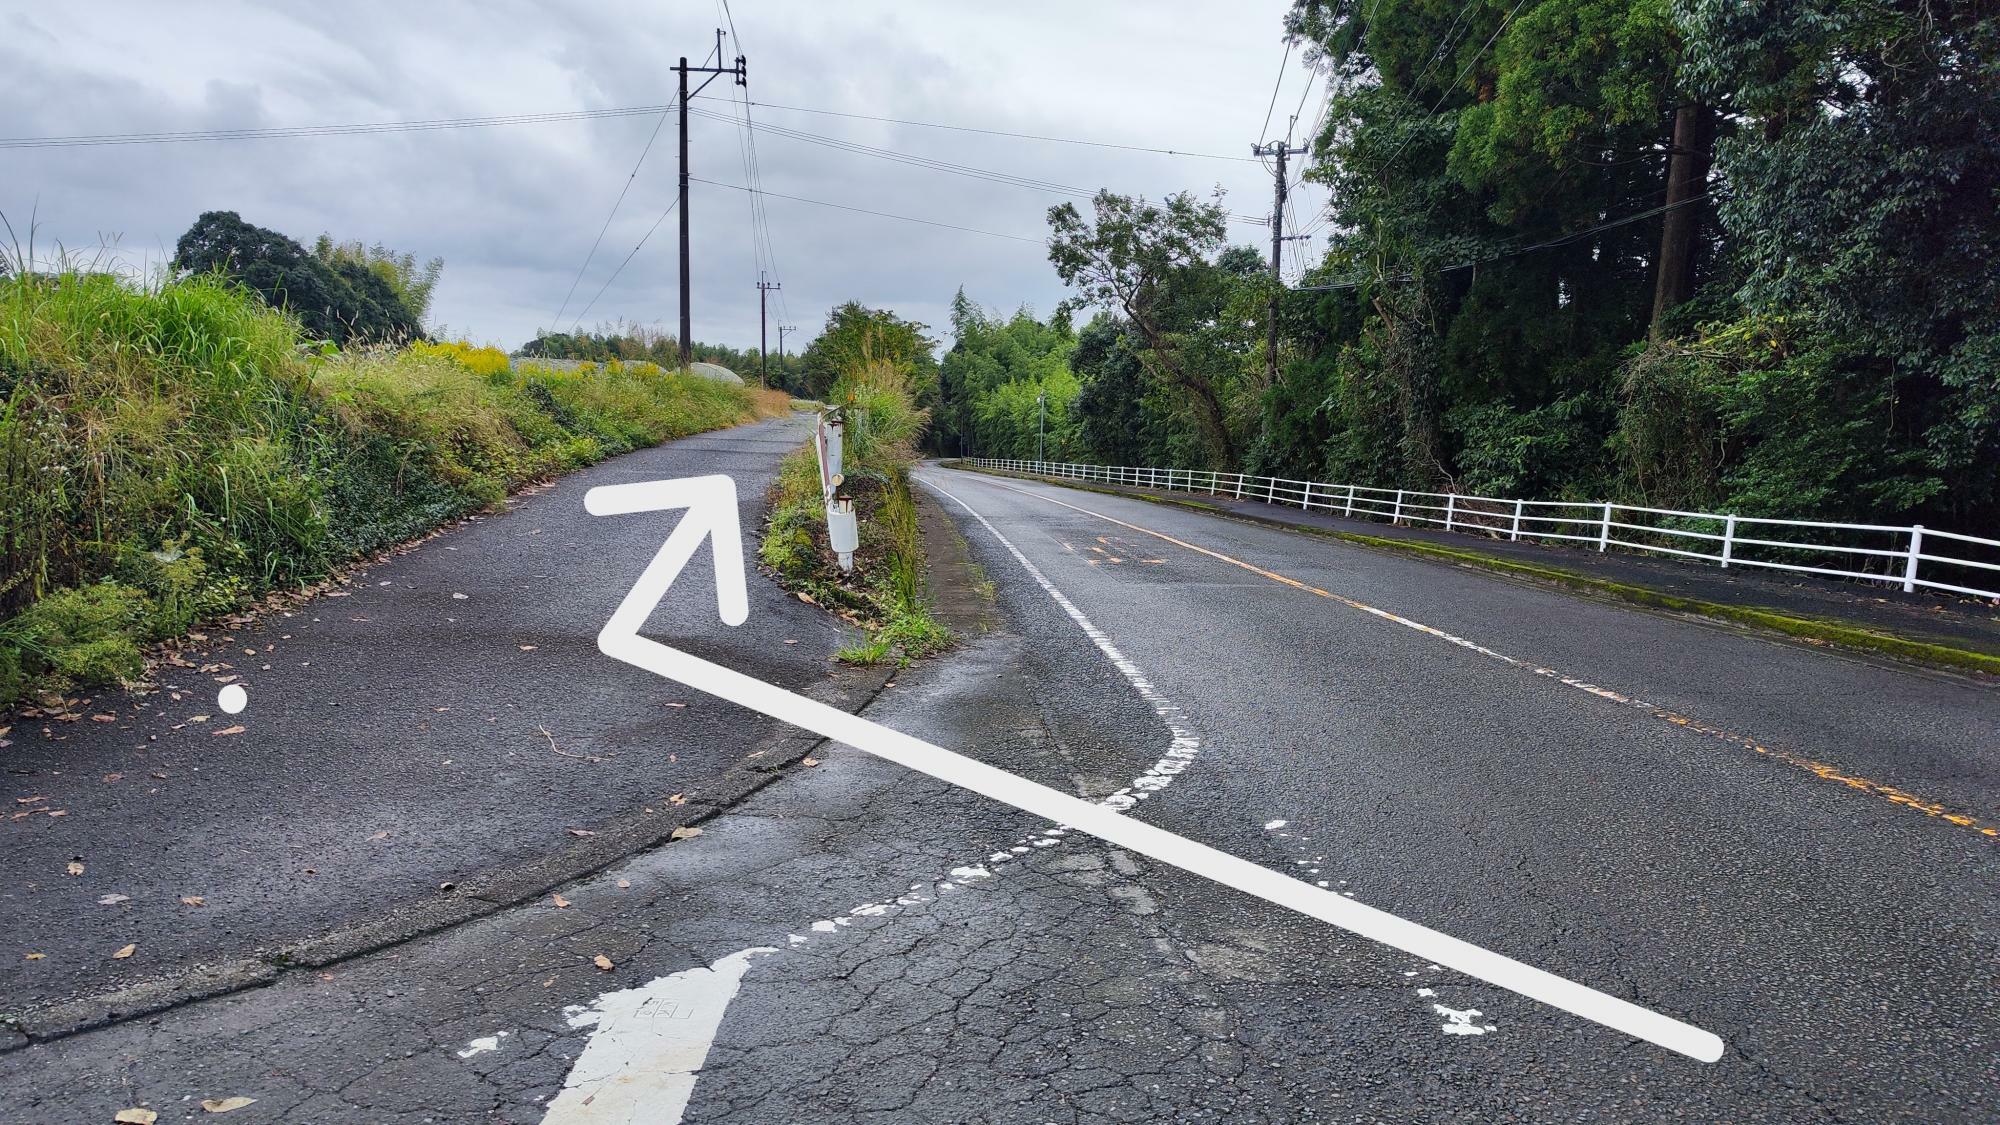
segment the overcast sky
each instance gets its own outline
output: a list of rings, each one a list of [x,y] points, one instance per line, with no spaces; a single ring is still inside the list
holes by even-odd
[[[1224,187],[1231,211],[1263,215],[1270,209],[1271,175],[1255,161],[1196,159],[881,123],[774,108],[782,105],[1247,157],[1281,71],[1283,0],[919,4],[732,0],[738,52],[746,54],[756,122],[1071,186],[1150,194]],[[417,120],[666,104],[673,97],[677,56],[703,57],[724,19],[714,0],[572,4],[558,13],[524,2],[159,5],[151,2],[0,6],[0,138]],[[32,213],[39,245],[88,250],[107,242],[133,265],[158,264],[200,211],[227,209],[307,243],[322,232],[446,259],[431,319],[455,335],[514,349],[553,319],[658,118],[636,116],[468,129],[262,140],[0,150],[0,209],[22,235]],[[830,306],[851,298],[941,327],[955,288],[1001,312],[1025,303],[1044,315],[1065,294],[1039,245],[766,198],[783,311],[802,329],[787,350],[817,332]],[[1037,239],[1059,194],[932,171],[762,132],[756,150],[765,190]],[[695,338],[745,347],[757,344],[758,308],[748,195],[697,183],[692,191]],[[675,125],[667,121],[563,317],[566,328],[675,195]],[[615,318],[677,325],[676,217],[669,217],[588,313],[586,325]],[[691,122],[693,174],[728,185],[746,182],[738,127],[699,116]],[[1292,57],[1271,132],[1281,133],[1311,77]],[[1235,225],[1234,241],[1266,247],[1266,228]],[[704,101],[695,108],[727,115],[728,101]],[[1321,90],[1313,86],[1303,115],[1314,117]],[[730,96],[726,77],[707,92]]]

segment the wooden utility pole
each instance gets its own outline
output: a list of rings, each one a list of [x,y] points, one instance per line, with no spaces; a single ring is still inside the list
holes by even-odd
[[[719,75],[728,74],[735,76],[736,84],[747,87],[747,61],[744,56],[737,55],[732,66],[691,66],[685,56],[680,57],[678,65],[673,68],[678,74],[679,156],[679,270],[680,296],[679,358],[682,369],[690,368],[692,335],[691,296],[689,192],[690,184],[688,106],[690,95],[688,77],[690,73],[710,75],[692,93],[697,94]],[[720,63],[723,32],[717,28],[717,44],[712,56]]]
[[[1252,144],[1253,155],[1276,157],[1274,207],[1271,218],[1272,246],[1270,262],[1272,289],[1268,312],[1267,365],[1267,380],[1274,385],[1278,378],[1278,322],[1279,300],[1282,289],[1280,270],[1282,242],[1305,236],[1284,236],[1283,231],[1284,204],[1287,196],[1287,161],[1289,156],[1308,152],[1305,146],[1290,146],[1285,140],[1268,144]]]
[[[768,345],[766,333],[768,291],[781,289],[781,283],[768,283],[763,280],[762,271],[756,286],[760,294],[760,381],[764,386],[769,387],[768,372]]]

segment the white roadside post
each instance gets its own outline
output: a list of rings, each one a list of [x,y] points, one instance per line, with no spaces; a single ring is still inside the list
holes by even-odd
[[[839,490],[844,481],[843,464],[843,421],[838,407],[834,407],[821,415],[816,447],[819,454],[824,506],[830,542],[843,572],[852,571],[854,553],[858,550],[858,522],[851,497],[840,494]]]
[[[1520,527],[1523,511],[1524,501],[1520,499],[1515,499],[1512,526],[1510,533],[1510,541],[1518,541],[1520,534]]]
[[[1391,522],[1393,526],[1400,522],[1404,497],[1404,489],[1398,489],[1396,495],[1392,513]]]
[[[1737,518],[1733,513],[1725,517],[1725,527],[1721,550],[1721,568],[1728,568],[1733,555],[1733,544]]]
[[[1455,502],[1456,498],[1455,493],[1447,495],[1447,504],[1445,512],[1444,530],[1451,532],[1454,528]]]
[[[1352,518],[1356,490],[1354,485],[1350,483],[1347,487],[1347,491],[1344,510],[1344,516]]]
[[[1607,548],[1610,536],[1612,517],[1612,509],[1613,505],[1606,501],[1603,505],[1603,514],[1598,545],[1600,552],[1604,552]]]
[[[1910,541],[1903,586],[1904,592],[1914,592],[1916,588],[1918,570],[1922,554],[1922,542],[1925,528],[1922,524],[1912,526],[1910,533]]]

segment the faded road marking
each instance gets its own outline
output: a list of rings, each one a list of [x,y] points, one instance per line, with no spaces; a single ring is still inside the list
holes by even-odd
[[[1036,492],[990,481],[993,485],[1139,532],[1374,616],[1436,637],[1465,649],[1711,737],[1750,750],[1818,776],[1992,838],[2000,838],[2000,827],[1980,822],[1979,818],[1949,810],[1946,806],[1911,794],[1894,786],[1853,775],[1831,765],[1762,744],[1748,737],[1707,725],[1669,709],[1488,648],[1435,627],[1424,624],[1166,534]]]
[[[757,946],[723,957],[711,965],[659,978],[642,987],[606,993],[588,1008],[570,1009],[569,1026],[595,1028],[543,1118],[544,1125],[656,1125],[680,1120],[725,1012],[753,958],[776,950]]]

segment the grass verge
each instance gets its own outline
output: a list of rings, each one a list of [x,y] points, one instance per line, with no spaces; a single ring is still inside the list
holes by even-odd
[[[886,365],[868,365],[846,375],[833,392],[848,413],[844,492],[854,498],[861,534],[852,572],[840,572],[827,540],[818,465],[811,446],[794,452],[784,460],[772,492],[771,516],[760,549],[760,559],[787,588],[866,630],[865,638],[837,653],[837,660],[867,666],[893,660],[900,664],[941,651],[951,643],[951,632],[932,615],[926,598],[924,542],[907,472],[915,460],[915,441],[926,420]]]
[[[1268,525],[1286,530],[1458,565],[1466,565],[1508,575],[1554,584],[1577,592],[1764,629],[1816,645],[1831,645],[1880,653],[1943,669],[2000,675],[2000,655],[1911,638],[1825,618],[1806,617],[1764,607],[1741,606],[1696,599],[1560,568],[1500,558],[1473,550],[1302,525],[1245,514],[1189,498],[1171,497],[1101,487],[1057,478],[1026,477],[1079,490],[1144,500]],[[1026,476],[958,466],[967,470],[1003,476]]]
[[[303,338],[297,322],[245,290],[211,277],[136,283],[107,275],[70,271],[0,276],[0,702],[140,677],[147,643],[173,637],[262,593],[307,585],[349,560],[495,504],[526,483],[646,445],[784,410],[785,398],[635,364],[561,371],[513,361],[497,350],[444,343],[342,353]]]

